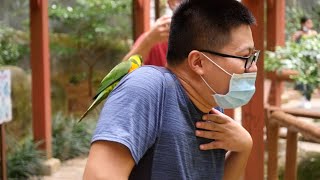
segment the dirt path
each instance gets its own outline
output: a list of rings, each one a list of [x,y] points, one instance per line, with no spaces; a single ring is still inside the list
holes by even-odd
[[[42,179],[45,180],[82,180],[83,173],[87,158],[78,158],[74,159],[63,162],[60,168],[57,172],[50,176],[46,176]]]

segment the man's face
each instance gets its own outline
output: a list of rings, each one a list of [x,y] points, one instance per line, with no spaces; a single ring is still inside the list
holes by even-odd
[[[169,6],[172,11],[176,9],[181,2],[183,0],[167,0],[167,2]]]
[[[308,29],[312,29],[313,27],[313,23],[311,19],[309,19],[305,22],[304,27],[305,25]]]
[[[250,27],[251,26],[243,25],[237,28],[236,28],[231,31],[231,38],[230,42],[224,47],[217,52],[230,55],[246,57],[252,54],[254,49],[254,44]],[[226,94],[229,90],[229,84],[231,76],[226,73],[208,60],[204,60],[204,70],[205,74],[203,76],[208,82],[213,89],[219,94]],[[215,55],[209,53],[205,53],[208,57],[229,73],[234,74],[232,73],[241,74],[247,72],[256,72],[257,68],[255,63],[248,69],[244,68],[245,64],[245,60],[236,58],[223,57]]]

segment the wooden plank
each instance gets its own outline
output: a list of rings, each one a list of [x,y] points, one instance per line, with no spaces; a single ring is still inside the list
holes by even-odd
[[[300,117],[312,118],[316,119],[320,119],[320,112],[318,111],[314,111],[305,109],[297,108],[282,108],[275,106],[268,106],[270,107],[266,107],[266,109],[272,112],[273,111],[282,111],[289,114]]]
[[[30,43],[31,53],[32,85],[32,104],[33,126],[33,132],[34,140],[43,142],[39,148],[45,151],[47,158],[51,158],[52,154],[51,135],[51,111],[50,88],[50,72],[49,49],[48,19],[48,4],[47,0],[30,0],[30,22],[31,42]]]
[[[155,9],[154,13],[155,11],[155,19],[161,18],[160,17],[160,7],[161,5],[160,0],[154,0]]]
[[[1,154],[1,176],[0,176],[2,180],[7,180],[7,174],[6,157],[6,149],[5,132],[5,127],[4,129],[5,125],[4,124],[0,124],[0,129],[1,133],[0,135],[1,135],[0,139],[1,143],[0,141],[1,148],[0,146]]]
[[[264,177],[264,144],[263,140],[264,116],[264,104],[263,99],[264,93],[264,76],[263,65],[264,61],[263,56],[260,56],[257,66],[258,66],[258,73],[256,83],[256,92],[249,104],[243,107],[242,118],[243,125],[248,131],[251,135],[253,140],[253,146],[252,151],[247,164],[244,180],[262,180]],[[257,25],[252,27],[252,31],[256,49],[260,49],[262,51],[261,54],[264,54],[264,1],[248,0],[242,0],[242,4],[243,3],[251,10],[255,17],[257,21]]]
[[[224,109],[224,114],[225,114],[233,119],[235,118],[235,110],[233,109]]]
[[[285,172],[284,179],[287,180],[296,180],[297,178],[297,140],[297,132],[292,131],[289,129],[288,128],[287,138],[286,157]]]
[[[268,125],[267,132],[267,150],[268,154],[267,171],[267,180],[277,180],[278,178],[278,148],[279,130],[279,124],[274,122],[270,122]]]
[[[267,0],[267,50],[268,50],[274,51],[276,46],[281,46],[285,45],[285,0]]]
[[[132,3],[133,1],[132,9],[133,35],[134,40],[135,40],[143,33],[149,30],[150,28],[150,0],[133,0]]]
[[[320,127],[313,123],[303,121],[303,120],[289,114],[287,114],[281,111],[276,111],[271,114],[271,121],[275,121],[281,125],[287,127],[289,130],[297,132],[300,132],[304,137],[309,138],[319,143],[320,143]]]

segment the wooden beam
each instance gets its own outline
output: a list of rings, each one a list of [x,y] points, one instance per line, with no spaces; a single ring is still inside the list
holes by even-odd
[[[132,10],[133,28],[133,37],[135,41],[142,33],[143,33],[149,30],[150,26],[150,0],[133,0]]]
[[[50,72],[49,49],[48,18],[48,4],[47,0],[30,0],[30,24],[31,42],[30,46],[31,50],[31,58],[32,80],[32,104],[33,126],[33,132],[34,140],[43,142],[40,147],[45,153],[48,159],[52,157],[51,132],[51,111],[50,88]]]
[[[276,46],[281,46],[285,45],[285,0],[267,0],[267,50],[269,50],[274,51]]]
[[[286,155],[285,172],[284,179],[287,180],[296,180],[297,178],[297,143],[298,139],[297,132],[291,131],[293,130],[288,129],[287,136]]]
[[[6,149],[5,127],[5,123],[1,124],[0,125],[0,151],[1,155],[0,153],[1,159],[0,157],[1,163],[1,167],[0,174],[1,172],[0,176],[1,180],[7,180],[7,164],[6,151],[7,147]]]
[[[283,46],[285,43],[285,0],[267,0],[267,50],[274,51],[276,46]],[[269,100],[269,104],[281,107],[281,96],[284,86],[284,82],[273,79],[272,84],[271,95]]]
[[[253,38],[255,43],[255,48],[262,50],[257,66],[258,66],[258,73],[256,83],[256,90],[255,94],[249,104],[244,106],[242,109],[242,124],[248,131],[251,135],[253,139],[253,146],[251,154],[247,165],[244,180],[264,180],[264,143],[263,139],[264,117],[264,104],[263,99],[264,91],[263,86],[264,88],[264,65],[263,67],[264,61],[263,57],[264,51],[264,5],[264,0],[241,0],[251,11],[254,15],[257,21],[257,25],[252,27]]]
[[[155,19],[156,19],[160,18],[160,7],[161,5],[160,0],[154,0],[155,8]]]
[[[279,131],[279,124],[276,122],[270,122],[268,123],[267,134],[267,143],[268,157],[267,168],[268,166],[267,176],[267,180],[277,180],[278,178],[278,149]]]

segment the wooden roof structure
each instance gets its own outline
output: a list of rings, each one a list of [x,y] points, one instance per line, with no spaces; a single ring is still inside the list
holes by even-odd
[[[48,27],[48,0],[30,0],[30,12],[31,52],[32,86],[32,101],[33,127],[34,139],[44,143],[40,146],[46,153],[47,158],[52,158],[51,117],[50,82],[49,38]],[[249,131],[252,136],[254,143],[253,149],[246,169],[245,180],[260,180],[264,179],[264,143],[263,138],[264,118],[263,89],[264,75],[263,67],[264,61],[262,55],[257,63],[259,69],[256,84],[256,92],[250,103],[242,108],[242,121],[245,128]],[[285,0],[241,0],[253,13],[257,20],[257,26],[252,26],[253,35],[256,48],[261,49],[263,54],[265,40],[267,40],[267,49],[272,50],[277,45],[283,45],[285,37],[284,33],[285,11]],[[133,9],[134,39],[142,33],[148,30],[150,26],[150,0],[133,0]],[[281,99],[278,99],[274,104],[279,104]],[[267,36],[265,39],[265,31],[268,31]],[[265,24],[265,19],[269,20]],[[265,13],[265,8],[268,11]],[[155,0],[158,4],[158,0]]]

